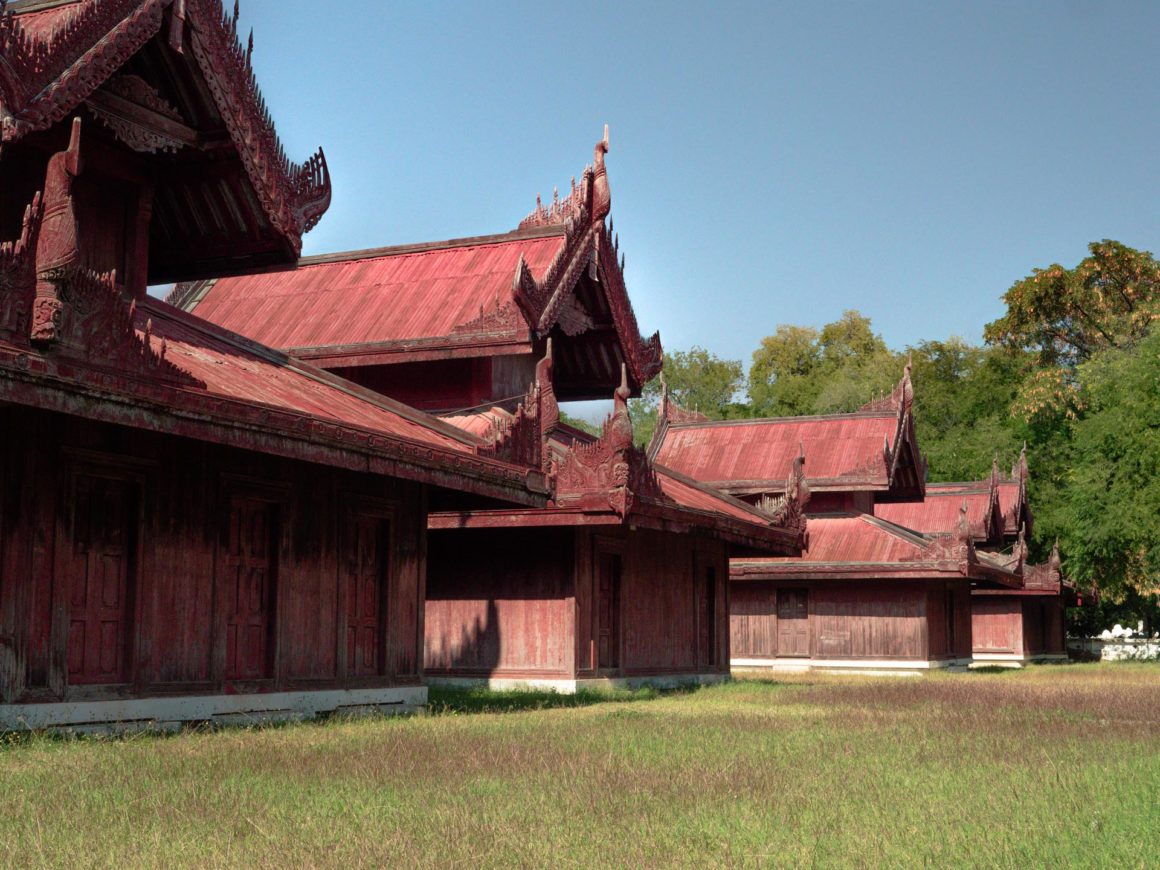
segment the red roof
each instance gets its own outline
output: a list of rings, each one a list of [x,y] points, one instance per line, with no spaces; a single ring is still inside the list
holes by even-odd
[[[442,421],[358,387],[328,373],[237,337],[157,300],[149,299],[137,307],[136,324],[139,335],[143,335],[147,321],[151,321],[154,341],[166,340],[166,360],[206,384],[206,392],[254,404],[292,411],[393,436],[424,442],[455,451],[473,453],[476,442]]]
[[[657,462],[709,484],[736,490],[748,488],[757,491],[782,488],[796,458],[804,447],[806,478],[814,490],[852,477],[883,488],[889,485],[889,464],[883,450],[897,434],[897,414],[861,412],[856,414],[697,423],[671,424],[655,454]]]
[[[853,579],[877,580],[890,579],[934,579],[959,576],[981,579],[1006,587],[1020,587],[1022,579],[992,556],[966,547],[955,549],[950,538],[925,536],[864,513],[837,513],[810,517],[807,522],[808,547],[800,558],[770,557],[732,560],[730,577],[737,579],[797,578],[802,580]]]
[[[472,491],[521,504],[542,504],[547,491],[543,476],[526,468],[476,454],[481,442],[451,425],[214,326],[156,300],[146,299],[137,304],[132,332],[113,341],[139,343],[141,358],[161,356],[160,366],[125,364],[123,354],[108,362],[96,356],[77,358],[68,352],[42,354],[25,345],[0,340],[0,400],[301,459],[305,461],[406,478]],[[101,319],[97,328],[108,328],[108,322]]]
[[[959,521],[961,508],[966,503],[968,521],[973,531],[977,531],[982,539],[986,538],[990,520],[991,501],[989,488],[985,480],[976,484],[928,484],[925,501],[875,505],[874,515],[903,527],[926,533],[948,532],[955,529]]]
[[[546,235],[541,231],[422,246],[407,246],[303,259],[295,269],[207,281],[196,292],[205,294],[185,305],[199,316],[272,347],[302,349],[412,341],[450,336],[455,330],[513,303],[513,278],[521,256],[539,281],[566,241],[561,231]]]
[[[919,535],[866,514],[809,517],[807,521],[809,540],[807,549],[802,556],[802,561],[813,563],[891,563],[922,558],[929,551],[930,542]]]

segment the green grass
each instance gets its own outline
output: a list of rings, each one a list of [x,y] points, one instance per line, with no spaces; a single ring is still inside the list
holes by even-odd
[[[432,692],[431,714],[407,718],[335,721],[266,729],[107,739],[15,738],[0,749],[0,862],[6,866],[529,867],[793,866],[1154,867],[1160,850],[1160,665],[1047,666],[1020,672],[893,678],[802,676],[770,682],[749,681],[686,692],[626,692],[569,697],[535,693]]]

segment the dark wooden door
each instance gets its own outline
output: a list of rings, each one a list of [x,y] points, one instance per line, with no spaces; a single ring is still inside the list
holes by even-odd
[[[620,602],[621,558],[618,554],[602,553],[599,559],[598,594],[598,620],[597,634],[598,668],[602,670],[612,670],[620,667]]]
[[[232,500],[222,591],[225,629],[225,680],[248,680],[268,678],[272,675],[273,651],[272,637],[276,565],[275,540],[276,506],[268,501],[238,497]]]
[[[955,657],[957,653],[956,621],[957,617],[955,590],[948,589],[945,596],[946,650],[948,657]]]
[[[700,662],[703,666],[712,667],[717,666],[717,590],[716,571],[714,567],[704,568],[700,590],[698,616]]]
[[[65,565],[69,592],[68,681],[73,684],[103,684],[127,682],[130,646],[136,533],[138,518],[136,484],[131,481],[81,474],[76,477],[71,554]]]
[[[373,676],[383,674],[386,657],[386,611],[388,583],[388,521],[379,517],[355,514],[349,525],[350,545],[347,599],[347,673],[354,676]]]
[[[804,590],[777,590],[777,656],[782,657],[806,657],[810,656],[808,606],[808,592]]]

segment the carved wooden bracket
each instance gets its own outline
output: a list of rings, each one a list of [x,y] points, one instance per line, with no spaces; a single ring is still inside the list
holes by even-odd
[[[758,509],[770,516],[773,525],[804,535],[807,527],[805,509],[811,495],[804,471],[805,461],[804,444],[799,449],[799,455],[794,460],[786,484],[785,493],[781,496],[763,495],[757,504]]]
[[[558,462],[556,470],[556,502],[560,505],[605,510],[610,508],[621,517],[627,516],[638,497],[659,503],[672,501],[664,494],[646,453],[633,443],[633,429],[626,402],[630,394],[626,368],[622,365],[621,383],[614,395],[614,410],[604,423],[601,436],[595,441],[587,444],[573,444]]]

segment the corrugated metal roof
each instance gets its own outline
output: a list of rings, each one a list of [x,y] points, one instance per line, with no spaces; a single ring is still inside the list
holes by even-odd
[[[284,349],[342,346],[443,337],[451,334],[454,329],[513,302],[512,283],[521,255],[537,280],[542,280],[548,266],[566,243],[563,235],[521,237],[510,234],[468,244],[447,243],[399,252],[388,249],[304,260],[296,269],[218,279],[193,309],[197,315],[267,345]]]
[[[671,425],[656,455],[657,461],[698,480],[717,484],[742,481],[766,481],[780,488],[790,473],[793,461],[804,446],[806,477],[810,482],[863,474],[884,485],[888,483],[888,471],[884,458],[884,447],[896,434],[897,415],[891,412],[880,414],[860,414]]]
[[[840,563],[889,563],[920,558],[929,548],[929,543],[912,532],[878,521],[866,514],[812,517],[807,520],[809,539],[808,550],[803,553],[802,560],[809,562]]]
[[[920,502],[879,504],[874,507],[875,515],[898,525],[924,533],[952,532],[959,522],[961,506],[966,502],[968,521],[973,529],[978,529],[986,534],[990,508],[990,493],[985,481],[982,489],[969,489],[956,484],[949,488],[935,484],[927,484],[926,500]]]
[[[654,466],[655,473],[665,495],[673,499],[679,505],[696,510],[722,514],[739,520],[764,526],[770,525],[770,518],[743,502],[713,490],[664,467]]]
[[[156,300],[147,300],[137,306],[136,325],[141,335],[151,320],[154,344],[166,341],[166,360],[206,384],[207,392],[253,404],[294,411],[326,420],[470,453],[475,452],[469,440],[435,418],[371,393],[322,371],[261,348],[252,348],[245,342]]]

